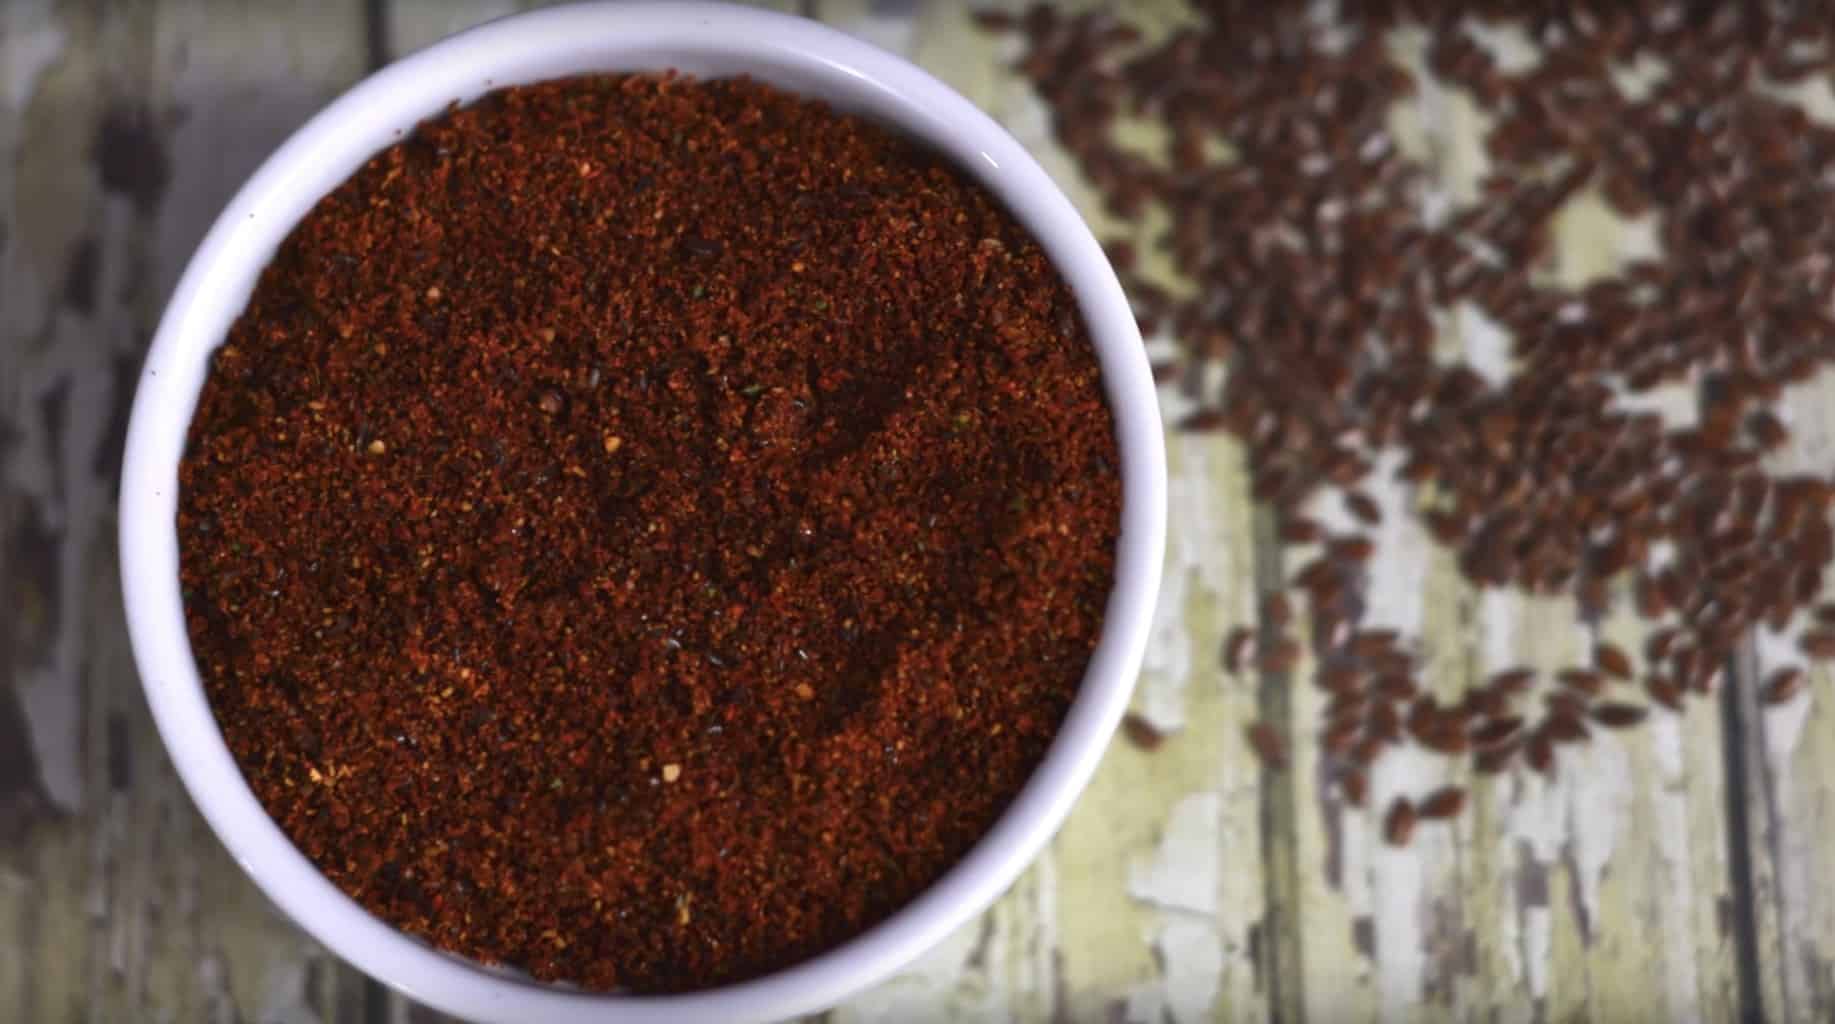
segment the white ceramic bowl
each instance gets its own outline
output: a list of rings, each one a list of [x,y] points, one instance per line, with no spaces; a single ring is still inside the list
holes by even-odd
[[[992,902],[1048,840],[1091,775],[1125,707],[1145,646],[1162,560],[1166,497],[1164,452],[1153,381],[1128,304],[1103,253],[1071,204],[1020,144],[965,99],[911,64],[834,30],[803,19],[722,5],[639,3],[566,6],[508,18],[457,35],[389,66],[357,85],[294,134],[243,186],[204,239],[170,300],[142,371],[128,435],[120,503],[121,561],[129,631],[146,695],[170,756],[200,809],[235,858],[269,896],[318,940],[361,969],[434,1008],[482,1020],[550,1022],[773,1019],[818,1009],[885,978]],[[208,706],[188,642],[180,596],[176,518],[179,462],[210,355],[244,307],[258,275],[281,241],[314,202],[424,118],[497,87],[579,73],[670,69],[711,77],[743,74],[874,117],[941,150],[992,190],[1037,238],[1074,291],[1096,344],[1120,442],[1124,506],[1116,581],[1098,646],[1076,701],[1041,766],[985,838],[943,878],[890,918],[836,949],[756,980],[686,995],[637,997],[586,993],[528,982],[435,950],[367,913],[320,874],[265,813],[237,768]]]

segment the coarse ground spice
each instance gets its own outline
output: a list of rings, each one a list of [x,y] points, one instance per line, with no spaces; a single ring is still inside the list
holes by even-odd
[[[1086,670],[1111,584],[1119,517],[1118,456],[1093,351],[1071,296],[1035,243],[991,197],[935,156],[868,123],[746,80],[617,75],[509,88],[425,123],[318,204],[283,244],[213,363],[183,462],[179,529],[190,638],[224,736],[264,807],[329,878],[373,912],[445,949],[591,987],[665,993],[744,979],[810,956],[871,926],[937,879],[988,829],[1042,757]]]
[[[1835,23],[1826,4],[1660,0],[1378,0],[1328,5],[1237,0],[1192,0],[1192,18],[1151,36],[1114,11],[980,11],[983,26],[1019,37],[1016,65],[1049,107],[1052,129],[1114,216],[1128,222],[1160,206],[1148,232],[1109,241],[1146,333],[1171,342],[1155,373],[1188,409],[1179,427],[1232,433],[1246,450],[1253,496],[1281,539],[1288,589],[1303,600],[1302,637],[1288,635],[1285,610],[1225,636],[1219,657],[1228,672],[1260,669],[1278,689],[1310,650],[1313,684],[1330,696],[1318,727],[1320,765],[1347,804],[1364,804],[1371,763],[1402,746],[1468,759],[1474,774],[1559,771],[1557,749],[1645,721],[1651,704],[1672,712],[1730,679],[1733,658],[1762,629],[1794,644],[1801,659],[1835,659],[1830,605],[1818,605],[1835,551],[1830,470],[1791,450],[1781,395],[1835,364],[1835,122],[1809,114],[1803,99],[1828,86],[1835,68]],[[1596,639],[1614,607],[1634,609],[1649,632],[1639,652],[1596,642],[1587,664],[1542,671],[1507,666],[1475,682],[1419,678],[1424,656],[1460,660],[1369,622],[1367,585],[1386,515],[1407,514],[1453,557],[1471,586],[1569,598]],[[1565,212],[1599,203],[1652,237],[1654,251],[1582,278],[1557,265],[1552,243]],[[1419,792],[1390,799],[1383,829],[1393,843],[1466,803]],[[1808,684],[1799,665],[1747,680],[1766,704],[1796,700]],[[1156,124],[1164,146],[1124,145],[1116,128],[1136,118]],[[1449,121],[1481,135],[1484,153],[1450,154]],[[1428,144],[1411,155],[1391,127],[1426,118]],[[1478,180],[1450,188],[1430,162],[1478,167]],[[1485,359],[1466,346],[1481,322],[1506,341]],[[1273,769],[1277,758],[1258,724],[1246,735]]]

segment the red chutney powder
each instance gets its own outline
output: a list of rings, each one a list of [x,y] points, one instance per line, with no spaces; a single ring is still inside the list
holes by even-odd
[[[425,123],[320,202],[285,241],[213,362],[183,461],[179,529],[189,634],[217,720],[252,789],[286,834],[333,882],[378,916],[449,951],[598,989],[671,992],[742,980],[811,956],[881,920],[937,879],[986,832],[1041,759],[1086,671],[1112,584],[1120,505],[1116,444],[1093,350],[1070,294],[1037,245],[989,195],[932,153],[862,120],[747,80],[612,75],[507,89]]]

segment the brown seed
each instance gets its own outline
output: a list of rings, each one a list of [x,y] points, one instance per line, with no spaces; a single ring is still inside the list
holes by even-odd
[[[1221,657],[1222,666],[1227,672],[1236,673],[1241,670],[1245,657],[1254,638],[1253,632],[1247,627],[1237,626],[1229,631],[1222,646]]]
[[[1374,552],[1374,543],[1366,537],[1356,536],[1333,539],[1327,546],[1327,556],[1341,561],[1360,562],[1368,560]]]
[[[1150,752],[1159,748],[1165,740],[1165,733],[1145,718],[1131,711],[1122,719],[1122,731],[1127,740],[1141,750]]]
[[[1802,690],[1806,675],[1800,667],[1788,666],[1776,670],[1767,677],[1761,692],[1761,701],[1769,706],[1788,702]]]
[[[1415,668],[1413,657],[1406,652],[1398,649],[1391,649],[1368,659],[1368,665],[1371,671],[1379,675],[1384,674],[1409,675],[1413,673]]]
[[[1340,789],[1348,805],[1360,807],[1364,805],[1367,789],[1366,774],[1361,769],[1349,768],[1344,771],[1339,779]]]
[[[1360,765],[1367,765],[1373,762],[1380,754],[1385,744],[1385,740],[1376,736],[1366,736],[1353,746],[1346,756],[1351,761]]]
[[[1393,701],[1407,701],[1412,699],[1419,693],[1419,687],[1411,677],[1398,674],[1387,674],[1377,678],[1373,685],[1374,691],[1385,699]]]
[[[1320,744],[1327,754],[1337,757],[1347,756],[1358,741],[1363,737],[1364,724],[1360,716],[1349,715],[1343,718],[1330,721],[1321,736]]]
[[[1439,753],[1450,755],[1463,754],[1472,747],[1467,734],[1457,722],[1441,722],[1418,738],[1422,746]]]
[[[1431,695],[1421,695],[1409,704],[1407,711],[1406,726],[1409,733],[1418,737],[1431,731],[1440,725],[1443,715],[1436,698]],[[1392,711],[1395,705],[1387,705]]]
[[[1645,681],[1645,692],[1654,701],[1672,711],[1679,712],[1683,710],[1682,696],[1683,692],[1669,677],[1658,674],[1650,674]]]
[[[1641,723],[1647,715],[1647,710],[1644,706],[1615,702],[1608,702],[1591,707],[1590,714],[1593,720],[1610,729],[1621,729],[1630,727]]]
[[[565,396],[556,389],[544,389],[538,397],[538,407],[543,414],[550,416],[557,416],[565,409]]]
[[[1419,819],[1428,820],[1442,820],[1456,817],[1466,804],[1466,791],[1460,786],[1446,786],[1434,791],[1422,800],[1418,812]]]
[[[1559,689],[1544,694],[1544,702],[1551,713],[1567,714],[1576,717],[1583,717],[1590,702],[1588,697],[1580,692],[1568,689]]]
[[[1644,647],[1646,662],[1659,662],[1665,660],[1669,655],[1677,635],[1677,630],[1671,627],[1664,627],[1653,632],[1646,640]]]
[[[1350,649],[1353,656],[1366,659],[1379,657],[1393,649],[1399,637],[1395,630],[1384,629],[1367,629],[1358,631],[1351,640]]]
[[[1790,435],[1788,430],[1777,416],[1767,410],[1761,409],[1751,414],[1747,422],[1748,429],[1760,447],[1769,450],[1779,448],[1788,441]]]
[[[1543,729],[1537,729],[1529,738],[1524,748],[1525,760],[1531,769],[1545,776],[1552,776],[1554,765],[1552,741]]]
[[[1468,529],[1467,521],[1443,510],[1433,509],[1422,514],[1422,521],[1432,536],[1441,544],[1448,547],[1457,547],[1464,539]]]
[[[1599,672],[1590,669],[1570,668],[1559,671],[1556,675],[1557,682],[1571,689],[1589,696],[1596,696],[1603,690],[1604,682]]]
[[[1496,691],[1508,694],[1516,694],[1525,692],[1533,685],[1536,675],[1535,670],[1525,667],[1518,667],[1495,672],[1488,679],[1486,685]]]
[[[1333,663],[1322,666],[1315,672],[1314,679],[1315,685],[1320,689],[1330,693],[1343,695],[1357,692],[1361,681],[1361,676],[1355,668],[1342,663]]]
[[[1380,506],[1369,494],[1359,490],[1345,492],[1344,501],[1347,510],[1354,517],[1366,525],[1373,526],[1380,524],[1382,517]]]
[[[1310,562],[1295,575],[1291,582],[1293,586],[1310,591],[1315,591],[1326,583],[1338,571],[1327,558],[1321,557]]]
[[[1257,721],[1245,727],[1245,734],[1250,746],[1265,766],[1275,771],[1283,771],[1287,767],[1288,761],[1286,741],[1279,731],[1267,722]]]
[[[1405,797],[1396,797],[1384,817],[1383,834],[1386,842],[1397,847],[1408,845],[1414,831],[1418,818],[1417,813],[1412,803]]]
[[[1287,467],[1277,465],[1269,467],[1254,474],[1251,480],[1251,496],[1258,502],[1276,502],[1291,483],[1292,477]]]
[[[1602,673],[1621,679],[1629,679],[1633,677],[1631,660],[1622,649],[1610,643],[1602,641],[1596,644],[1594,654],[1594,663]]]
[[[1505,770],[1523,747],[1521,735],[1492,748],[1478,750],[1474,758],[1474,770],[1482,774],[1496,774]]]
[[[1297,663],[1301,653],[1299,644],[1291,637],[1279,637],[1260,654],[1257,664],[1264,671],[1272,673],[1284,673],[1292,670]]]
[[[1553,712],[1546,717],[1539,733],[1545,734],[1550,741],[1557,744],[1582,743],[1590,740],[1590,733],[1580,715],[1567,712]]]
[[[1290,516],[1283,519],[1280,531],[1280,540],[1292,544],[1312,543],[1318,541],[1323,534],[1323,530],[1315,520],[1301,516]]]
[[[1498,747],[1514,740],[1521,731],[1524,721],[1520,715],[1508,715],[1487,721],[1472,731],[1471,736],[1473,745],[1481,750]]]
[[[1501,716],[1505,714],[1510,704],[1509,695],[1503,691],[1486,686],[1468,690],[1461,702],[1460,711],[1468,720],[1485,719]]]
[[[1812,629],[1804,632],[1799,638],[1799,648],[1808,656],[1815,659],[1826,659],[1835,658],[1835,630],[1827,629]]]

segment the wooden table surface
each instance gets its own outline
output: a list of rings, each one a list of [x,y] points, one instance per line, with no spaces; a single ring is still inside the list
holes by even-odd
[[[1558,776],[1464,777],[1468,769],[1423,757],[1391,757],[1372,779],[1372,805],[1449,780],[1473,785],[1473,811],[1454,824],[1423,827],[1406,850],[1381,844],[1372,818],[1324,787],[1313,728],[1322,698],[1314,689],[1224,672],[1216,655],[1223,634],[1252,617],[1256,592],[1294,563],[1248,498],[1241,449],[1228,438],[1170,435],[1171,536],[1159,616],[1134,710],[1167,736],[1152,752],[1118,739],[1059,837],[999,903],[900,975],[825,1015],[835,1021],[993,1020],[1196,1021],[1835,1020],[1835,705],[1809,696],[1761,710],[1747,685],[1723,687],[1721,699],[1561,754]],[[120,3],[10,0],[0,5],[0,839],[0,1019],[24,1021],[437,1021],[328,954],[260,897],[197,815],[161,750],[132,667],[119,606],[112,483],[140,355],[190,250],[243,176],[314,110],[379,62],[521,5],[512,0],[267,0],[245,6],[201,0]],[[1556,669],[1600,635],[1637,651],[1645,626],[1627,611],[1588,627],[1569,602],[1474,590],[1405,515],[1388,515],[1367,602],[1376,621],[1420,635],[1428,678],[1449,695],[1488,670],[1520,662]],[[785,4],[917,60],[1003,120],[1077,197],[1102,232],[1150,230],[1103,217],[1053,143],[1031,88],[1005,69],[1007,44],[976,32],[961,5],[894,0],[804,0]],[[1455,194],[1477,180],[1483,120],[1460,95],[1429,88],[1393,122]],[[1649,245],[1647,225],[1615,221],[1595,196],[1582,195],[1560,219],[1558,274],[1578,281]],[[1829,471],[1835,436],[1835,385],[1824,381],[1788,395],[1794,440],[1777,465]],[[1243,747],[1242,726],[1260,716],[1289,732],[1295,769],[1270,773]],[[1442,343],[1454,354],[1492,344],[1481,327],[1454,315]],[[1754,642],[1734,668],[1748,678],[1792,656]],[[1174,2],[1134,4],[1138,20],[1162,28],[1185,17]],[[1694,398],[1681,391],[1665,398],[1686,416]],[[1832,684],[1817,668],[1810,693]]]

